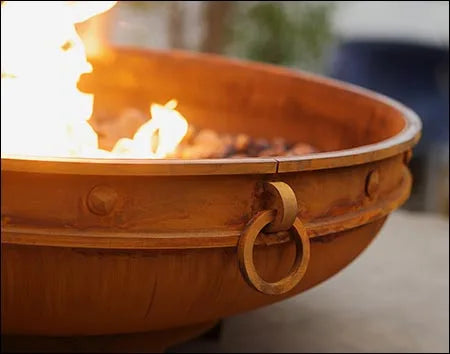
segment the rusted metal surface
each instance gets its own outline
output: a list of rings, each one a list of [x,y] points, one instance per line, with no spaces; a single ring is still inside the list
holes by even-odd
[[[244,277],[250,285],[263,294],[272,295],[278,295],[283,294],[291,290],[299,283],[306,273],[310,257],[310,240],[306,230],[300,220],[296,217],[290,228],[294,236],[294,241],[296,245],[296,250],[294,263],[288,275],[282,279],[275,282],[267,282],[259,275],[254,263],[253,256],[253,250],[256,239],[264,227],[275,221],[276,210],[266,210],[259,213],[250,221],[239,240],[238,251],[239,266]]]
[[[380,180],[379,173],[377,169],[373,169],[375,170],[370,171],[367,177],[366,184],[366,192],[367,196],[371,197],[375,197],[379,189],[380,184]]]
[[[264,229],[267,232],[271,233],[289,230],[292,226],[298,213],[298,203],[293,190],[286,183],[278,181],[279,182],[268,182],[263,185],[268,195],[266,198],[267,201],[265,207],[267,209],[276,211],[274,218]]]
[[[96,93],[95,111],[115,112],[127,106],[146,107],[152,102],[164,102],[171,98],[178,98],[180,112],[197,126],[228,132],[270,137],[277,136],[318,146],[324,153],[287,158],[223,160],[114,160],[2,158],[2,330],[4,334],[71,336],[114,334],[155,331],[216,321],[221,318],[269,304],[299,293],[327,279],[350,263],[373,239],[389,214],[408,198],[412,183],[406,156],[420,137],[420,122],[410,110],[381,96],[328,80],[269,66],[230,61],[212,56],[200,56],[177,52],[169,53],[117,50],[108,63],[94,62],[94,74],[80,83],[82,89]],[[264,294],[250,286],[240,271],[238,246],[251,220],[261,212],[278,209],[281,205],[289,209],[289,216],[275,223],[276,229],[265,229],[255,242],[252,255],[254,267],[266,290],[290,274],[300,275],[298,284]],[[298,236],[309,236],[309,259],[296,245],[289,229],[294,198],[296,202],[295,218],[302,224]],[[289,187],[280,196],[290,195],[289,202],[276,203],[269,198],[267,182]],[[308,258],[307,267],[291,268]]]
[[[117,201],[118,196],[115,190],[107,186],[103,185],[99,185],[94,187],[89,193],[87,197],[87,206],[92,213],[103,216],[109,214],[113,209]]]
[[[82,242],[83,247],[154,249],[236,247],[242,230],[255,213],[265,209],[264,184],[266,180],[285,182],[295,193],[300,217],[311,237],[318,237],[360,226],[387,215],[407,199],[411,186],[411,177],[400,156],[385,160],[349,168],[267,175],[239,175],[184,177],[140,177],[131,178],[124,176],[109,177],[97,176],[23,173],[2,171],[2,243],[76,247]],[[88,208],[91,188],[105,183],[118,194],[112,213],[99,217]],[[366,194],[366,178],[375,168],[379,171],[378,194],[372,198]],[[25,203],[16,196],[24,194],[31,202]]]

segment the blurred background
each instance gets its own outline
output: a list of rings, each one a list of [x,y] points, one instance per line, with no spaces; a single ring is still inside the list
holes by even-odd
[[[415,180],[412,196],[403,208],[410,210],[432,212],[448,216],[449,210],[449,32],[449,1],[246,1],[122,1],[105,16],[98,16],[91,26],[107,33],[108,40],[116,44],[165,49],[180,49],[201,52],[206,52],[286,66],[295,69],[306,70],[356,84],[390,96],[409,106],[421,117],[423,124],[423,137],[415,149],[411,167]]]

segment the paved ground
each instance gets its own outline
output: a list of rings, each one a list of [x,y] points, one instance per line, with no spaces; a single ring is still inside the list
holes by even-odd
[[[217,342],[194,341],[172,348],[170,352],[379,352],[449,352],[449,221],[441,217],[401,211],[392,215],[375,241],[358,259],[342,272],[316,288],[289,300],[258,310],[230,318],[225,321],[221,340]]]

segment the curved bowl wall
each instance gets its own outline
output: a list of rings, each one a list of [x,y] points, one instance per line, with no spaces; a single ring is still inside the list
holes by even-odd
[[[269,304],[299,293],[329,278],[356,258],[374,238],[389,214],[408,198],[411,187],[411,176],[407,167],[412,148],[420,136],[420,121],[410,110],[389,99],[370,92],[319,77],[260,64],[231,61],[217,57],[176,52],[155,52],[115,48],[105,61],[94,61],[94,73],[81,81],[80,88],[96,95],[95,114],[114,114],[129,106],[146,109],[151,102],[163,103],[174,97],[179,101],[179,111],[194,125],[232,133],[242,132],[263,137],[283,136],[293,141],[304,141],[318,146],[324,153],[288,158],[253,158],[226,160],[129,160],[44,158],[2,155],[2,334],[69,336],[115,334],[164,330],[214,321],[227,316]],[[304,277],[294,289],[283,295],[265,295],[250,287],[240,273],[237,254],[238,241],[246,225],[255,214],[265,208],[264,185],[266,181],[282,181],[291,187],[297,199],[298,217],[306,228],[311,244],[310,262]],[[259,236],[254,252],[256,268],[264,279],[274,282],[287,274],[295,258],[295,247],[288,232]],[[107,189],[103,207],[108,212],[93,212],[88,200],[94,188]]]

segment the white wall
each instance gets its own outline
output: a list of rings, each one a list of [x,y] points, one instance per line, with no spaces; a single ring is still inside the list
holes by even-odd
[[[343,38],[381,38],[401,40],[431,44],[448,47],[449,37],[449,1],[351,1],[347,2],[339,1],[336,5],[336,9],[333,20],[335,32]]]

